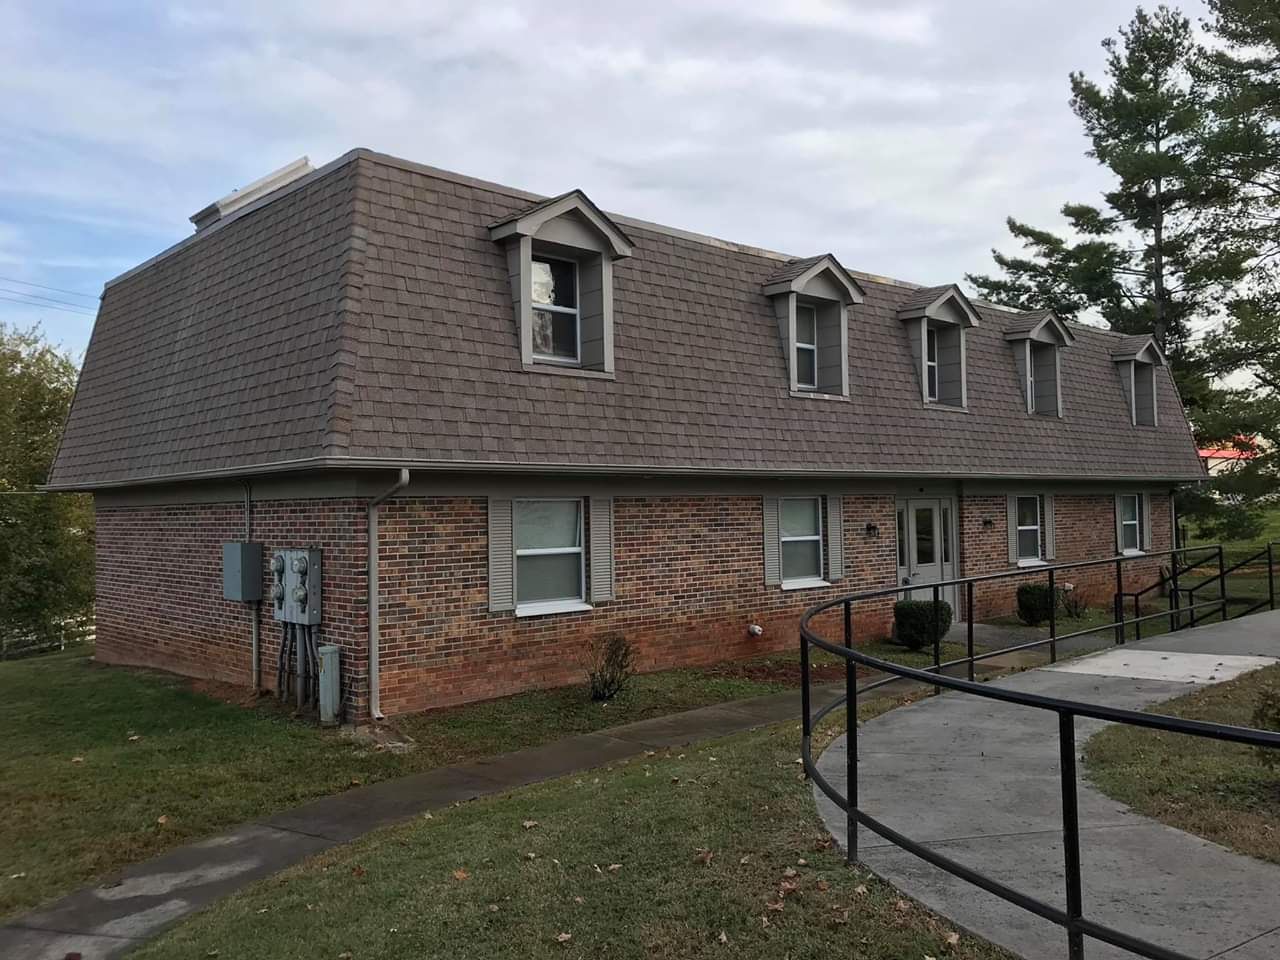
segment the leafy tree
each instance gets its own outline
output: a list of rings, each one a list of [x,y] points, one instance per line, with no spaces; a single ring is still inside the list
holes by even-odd
[[[76,367],[69,357],[45,343],[38,330],[14,331],[0,325],[0,639],[8,649],[58,640],[67,629],[67,622],[89,610],[93,596],[93,510],[88,496],[42,494],[36,489],[47,477],[75,387]]]

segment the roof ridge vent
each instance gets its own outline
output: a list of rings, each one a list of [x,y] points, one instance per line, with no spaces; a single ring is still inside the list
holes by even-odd
[[[268,194],[313,171],[308,157],[304,156],[278,169],[208,205],[189,218],[198,232],[214,224],[236,210],[242,208]]]

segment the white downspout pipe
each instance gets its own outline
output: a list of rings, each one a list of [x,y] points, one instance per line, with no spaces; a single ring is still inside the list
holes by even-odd
[[[379,670],[379,571],[378,548],[378,509],[381,504],[406,487],[410,481],[410,470],[401,467],[396,483],[384,492],[370,501],[367,507],[368,605],[368,653],[369,703],[371,717],[375,720],[385,719],[380,707]]]

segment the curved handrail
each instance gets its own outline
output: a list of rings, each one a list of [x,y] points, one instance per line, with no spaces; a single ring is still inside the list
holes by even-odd
[[[903,594],[904,588],[895,586],[835,598],[808,609],[800,620],[803,728],[801,755],[805,773],[823,793],[846,814],[849,860],[857,860],[857,826],[861,824],[895,845],[968,882],[1067,930],[1070,960],[1083,960],[1086,935],[1151,960],[1192,960],[1185,955],[1083,917],[1076,772],[1075,716],[1265,748],[1280,749],[1280,733],[1112,707],[1015,690],[944,675],[942,668],[968,662],[971,677],[975,658],[970,640],[968,657],[941,664],[935,636],[935,665],[929,669],[908,667],[858,651],[853,644],[853,604]],[[857,694],[902,678],[962,693],[1058,714],[1067,909],[1034,898],[917,842],[859,809],[857,797]],[[840,793],[820,771],[812,756],[812,733],[815,726],[840,707],[845,707],[847,796]],[[845,660],[845,693],[811,714],[810,645]],[[968,589],[972,622],[972,584],[1046,573],[1052,588],[1056,571],[1106,563],[1122,563],[1129,558],[1117,557],[1099,561],[1086,561],[963,578],[927,585],[937,598],[939,588],[961,585]],[[843,611],[844,642],[838,645],[814,632],[813,619],[838,609]],[[856,686],[856,664],[888,675],[859,691]],[[1269,603],[1275,608],[1275,544],[1267,545]],[[1118,639],[1127,625],[1152,616],[1125,620],[1118,604]],[[1145,557],[1183,554],[1195,550],[1223,550],[1220,546],[1188,548]],[[1039,646],[1044,640],[1018,646],[1022,649]]]

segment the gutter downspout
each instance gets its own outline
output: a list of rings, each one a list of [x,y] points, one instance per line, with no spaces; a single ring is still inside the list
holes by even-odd
[[[252,687],[256,696],[261,691],[260,660],[260,601],[253,601],[251,615],[251,627]],[[251,539],[252,521],[252,485],[250,480],[243,480],[244,492],[244,542],[249,543]]]
[[[375,720],[385,719],[380,707],[379,668],[379,572],[378,549],[378,509],[381,504],[406,487],[410,481],[410,470],[401,467],[396,483],[384,492],[370,501],[367,506],[368,604],[368,653],[369,705],[371,717]]]

